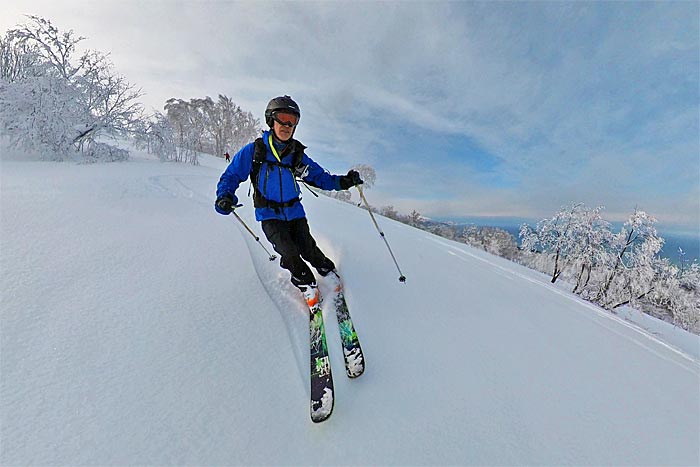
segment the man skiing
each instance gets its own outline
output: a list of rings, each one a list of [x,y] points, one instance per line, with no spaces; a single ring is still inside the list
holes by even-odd
[[[222,175],[217,186],[215,209],[219,214],[228,215],[238,206],[238,200],[235,193],[240,184],[250,177],[254,189],[253,200],[256,218],[261,223],[263,232],[281,258],[279,266],[291,272],[291,282],[300,289],[309,304],[318,299],[318,293],[315,278],[306,260],[324,277],[335,269],[335,265],[319,248],[310,233],[304,209],[300,201],[300,188],[296,178],[324,190],[345,190],[363,183],[357,171],[351,170],[345,175],[332,175],[305,154],[306,147],[292,137],[301,116],[299,107],[290,96],[285,95],[271,99],[265,111],[265,120],[270,129],[254,142],[248,144],[235,154],[232,161]]]

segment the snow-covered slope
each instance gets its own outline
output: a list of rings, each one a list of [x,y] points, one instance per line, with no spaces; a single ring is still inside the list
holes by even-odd
[[[219,216],[212,208],[214,188],[226,162],[207,158],[201,167],[163,164],[144,157],[125,164],[85,165],[5,161],[1,168],[1,458],[2,465],[159,465],[182,464],[212,465],[305,464],[332,465],[540,464],[693,465],[700,464],[700,423],[698,337],[685,334],[671,343],[554,288],[542,276],[501,259],[382,218],[380,222],[408,280],[403,284],[365,210],[330,199],[304,196],[311,227],[322,249],[334,259],[345,279],[348,301],[367,360],[367,372],[357,380],[346,379],[335,318],[326,316],[327,333],[336,386],[335,412],[327,422],[313,425],[308,414],[308,325],[304,307],[282,272],[232,217]],[[241,214],[257,230],[248,198]]]

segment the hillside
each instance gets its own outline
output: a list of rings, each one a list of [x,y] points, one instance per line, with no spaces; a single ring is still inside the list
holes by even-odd
[[[356,381],[345,378],[336,320],[325,318],[336,387],[335,411],[328,421],[315,426],[308,415],[308,327],[304,306],[281,271],[232,217],[219,216],[212,208],[215,186],[226,162],[206,157],[200,167],[161,163],[138,154],[131,162],[93,165],[3,161],[1,171],[1,430],[0,465],[442,465],[700,465],[700,338],[646,320],[647,330],[551,286],[545,276],[487,254],[380,217],[380,222],[408,280],[403,284],[365,210],[335,200],[303,196],[311,228],[322,249],[336,262],[345,281],[349,306],[367,359],[366,373]],[[238,211],[258,231],[244,184],[238,192],[245,206]]]

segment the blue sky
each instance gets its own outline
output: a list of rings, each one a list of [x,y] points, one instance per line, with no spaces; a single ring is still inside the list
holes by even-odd
[[[84,46],[110,53],[117,70],[146,93],[142,101],[150,108],[161,109],[166,99],[227,95],[261,118],[268,99],[278,94],[292,94],[303,110],[297,137],[308,146],[309,155],[333,172],[344,172],[355,163],[374,165],[378,181],[368,196],[375,205],[391,204],[405,213],[413,209],[430,216],[512,216],[538,219],[553,214],[560,206],[574,202],[605,206],[610,220],[623,219],[637,207],[658,218],[664,226],[676,224],[698,231],[700,211],[700,27],[700,4],[694,1],[634,2],[318,2],[138,1],[13,1],[3,2],[2,31],[24,21],[21,14],[36,14],[88,38]]]

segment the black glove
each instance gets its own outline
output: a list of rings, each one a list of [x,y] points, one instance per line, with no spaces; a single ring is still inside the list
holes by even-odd
[[[358,185],[363,184],[363,180],[360,178],[360,174],[354,170],[350,170],[347,175],[341,176],[340,181],[340,187],[342,190],[346,190],[354,186]]]
[[[219,213],[223,215],[229,215],[233,211],[238,200],[235,195],[233,195],[226,193],[217,198],[215,205],[215,210]]]

